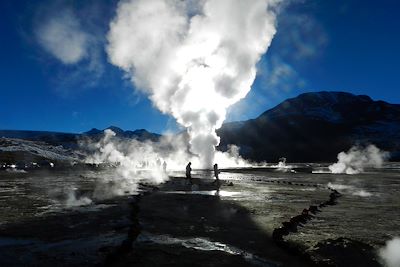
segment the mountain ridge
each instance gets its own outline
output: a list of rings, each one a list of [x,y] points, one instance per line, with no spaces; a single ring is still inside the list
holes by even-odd
[[[257,161],[275,161],[282,156],[287,157],[289,161],[305,162],[310,161],[335,161],[338,152],[347,150],[354,145],[363,145],[372,143],[383,149],[392,152],[392,159],[400,160],[400,105],[388,103],[380,100],[376,101],[365,95],[354,95],[350,93],[330,91],[302,93],[296,97],[288,99],[261,114],[256,118],[244,121],[230,122],[225,123],[217,132],[221,138],[221,142],[217,149],[224,151],[232,144],[239,146],[241,155],[246,158]],[[89,137],[93,140],[99,140],[103,135],[104,130],[109,129],[114,131],[118,137],[134,139],[141,141],[157,141],[163,136],[143,129],[132,130],[124,130],[115,126],[110,126],[102,130],[95,128],[83,133],[68,133],[44,131],[32,131],[0,130],[0,137],[13,138],[35,141],[40,141],[55,145],[60,145],[69,149],[77,149],[79,140]]]
[[[116,133],[117,137],[131,138],[156,140],[162,135],[150,132],[144,129],[138,129],[133,131],[129,130],[125,131],[118,127],[114,126],[110,126],[101,130],[94,128],[88,131],[80,133],[54,132],[50,131],[43,131],[21,130],[0,130],[0,137],[9,138],[15,138],[33,141],[45,141],[51,142],[66,141],[67,138],[70,141],[76,141],[81,137],[97,137],[102,136],[105,130],[109,129]]]
[[[390,151],[395,159],[399,158],[400,144],[400,105],[392,104],[382,101],[374,101],[369,96],[352,94],[344,92],[331,92],[323,91],[302,94],[296,97],[288,99],[273,108],[266,111],[256,118],[245,121],[228,123],[224,124],[217,132],[221,139],[219,149],[225,151],[230,143],[239,146],[241,155],[247,158],[258,161],[266,160],[273,161],[280,157],[285,156],[291,161],[335,161],[338,152],[349,149],[352,145],[364,145],[373,143],[386,150]]]

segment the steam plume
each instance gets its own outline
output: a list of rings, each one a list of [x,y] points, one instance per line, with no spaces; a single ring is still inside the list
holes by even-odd
[[[332,188],[344,193],[353,195],[354,196],[365,197],[369,197],[373,196],[373,194],[361,188],[356,187],[352,185],[337,184],[329,182],[327,185],[330,188]]]
[[[95,199],[103,199],[118,195],[123,195],[127,193],[133,194],[137,193],[139,182],[157,184],[168,180],[168,171],[183,171],[188,161],[198,166],[200,165],[199,158],[191,153],[186,149],[181,149],[187,146],[186,139],[182,136],[163,136],[159,142],[147,141],[143,142],[133,139],[119,139],[112,130],[108,129],[104,131],[104,136],[99,142],[93,142],[89,140],[81,142],[81,146],[89,150],[89,155],[86,159],[86,163],[107,163],[115,165],[116,169],[107,175],[102,175],[101,180],[97,180],[94,196]],[[216,159],[220,168],[233,167],[242,167],[251,165],[239,155],[237,146],[230,146],[227,152],[216,152]],[[165,172],[162,165],[165,161],[167,171]]]
[[[379,255],[383,262],[385,267],[396,267],[400,266],[400,237],[396,237],[391,240],[385,243],[387,245],[379,250]]]
[[[126,193],[132,194],[137,192],[138,183],[144,180],[148,183],[160,183],[168,178],[161,168],[161,159],[157,152],[157,147],[150,144],[140,142],[136,140],[127,141],[123,141],[115,137],[116,133],[109,129],[104,131],[104,137],[98,143],[92,144],[86,144],[87,147],[91,145],[96,152],[85,160],[90,163],[110,163],[116,165],[116,172],[109,177],[105,176],[104,181],[100,181],[95,189],[94,198],[107,198],[116,195],[122,195]]]
[[[329,166],[330,172],[338,174],[336,173],[356,174],[364,171],[365,168],[369,167],[373,167],[377,168],[381,167],[385,160],[389,158],[389,153],[381,150],[374,145],[370,145],[365,148],[356,147],[352,147],[348,152],[340,152],[338,155],[338,162]]]
[[[149,94],[155,106],[163,112],[171,115],[176,118],[177,122],[188,129],[191,152],[201,157],[200,167],[211,167],[214,159],[215,146],[219,144],[219,138],[214,131],[222,126],[227,108],[247,95],[256,76],[256,64],[267,49],[275,33],[275,15],[273,9],[279,0],[210,0],[190,1],[168,0],[129,0],[119,2],[116,16],[110,25],[107,51],[111,63],[125,70],[130,76],[136,87]]]
[[[66,206],[69,207],[81,206],[90,205],[92,202],[93,201],[89,198],[84,196],[80,197],[77,197],[76,194],[75,190],[73,188],[69,188],[68,193],[68,195],[66,201]]]
[[[80,140],[80,146],[89,152],[84,162],[95,164],[106,163],[116,164],[117,168],[121,169],[120,173],[136,172],[136,171],[144,168],[142,163],[147,162],[147,169],[154,169],[155,165],[165,161],[169,170],[180,171],[184,170],[188,160],[198,166],[200,165],[200,161],[199,157],[190,153],[187,149],[183,149],[187,144],[187,139],[184,135],[162,136],[158,142],[148,140],[142,142],[135,139],[126,139],[117,137],[115,133],[111,129],[106,129],[103,136],[100,141],[94,142],[91,140]],[[228,145],[228,150],[224,152],[218,151],[214,154],[220,168],[241,167],[248,167],[255,164],[242,158],[239,154],[239,148],[234,145]],[[157,183],[164,180],[164,177],[160,180],[156,177],[152,182]],[[149,178],[145,178],[149,182]],[[132,171],[127,171],[128,168]]]

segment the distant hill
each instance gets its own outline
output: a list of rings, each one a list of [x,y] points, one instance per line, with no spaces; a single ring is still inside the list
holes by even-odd
[[[45,142],[52,145],[61,145],[66,148],[76,148],[78,140],[80,134],[68,133],[57,132],[41,131],[17,130],[0,130],[0,138],[4,137],[5,138],[21,139],[25,140],[34,141]]]
[[[94,128],[87,132],[85,132],[80,136],[88,136],[94,138],[101,138],[104,134],[104,130],[109,129],[113,131],[118,137],[125,138],[135,139],[139,141],[147,141],[145,140],[157,141],[160,139],[161,135],[156,133],[148,132],[147,130],[143,129],[139,129],[132,131],[129,130],[125,131],[118,127],[114,126],[111,126],[101,130]]]
[[[239,122],[226,123],[217,131],[221,139],[220,150],[225,150],[230,143],[240,146],[240,152],[244,157],[259,161],[265,160],[274,161],[283,156],[292,162],[308,162],[335,161],[338,153],[348,149],[355,144],[365,144],[372,143],[383,149],[392,152],[392,159],[400,160],[400,105],[390,104],[383,101],[373,101],[370,97],[363,95],[355,95],[343,92],[318,92],[301,94],[297,97],[286,100],[272,109],[268,110],[255,119]]]
[[[60,163],[61,162],[80,162],[84,157],[85,155],[76,150],[71,149],[67,149],[60,145],[51,145],[45,142],[11,138],[6,138],[0,137],[0,169],[2,169],[4,163],[12,164],[16,164],[19,166],[26,166],[33,162],[39,163],[43,166],[43,163],[48,161]]]
[[[82,133],[65,133],[59,132],[39,131],[17,130],[0,130],[0,137],[21,139],[25,140],[46,142],[46,143],[54,145],[62,145],[66,148],[76,148],[79,140],[84,137],[89,137],[93,139],[100,139],[103,135],[104,130],[109,129],[113,130],[118,137],[125,138],[133,138],[142,141],[148,140],[157,141],[161,136],[161,135],[154,133],[149,132],[144,129],[140,129],[133,131],[125,131],[115,126],[111,126],[101,130],[94,128],[89,131]]]
[[[0,130],[0,169],[4,168],[4,163],[11,164],[18,163],[19,166],[26,166],[32,162],[44,164],[44,162],[56,162],[57,166],[68,164],[74,162],[79,162],[85,158],[85,150],[79,147],[79,141],[89,139],[94,142],[99,141],[104,135],[104,130],[99,130],[95,128],[83,133],[68,133],[41,131],[27,131],[5,130]],[[158,141],[161,135],[149,132],[143,129],[132,131],[125,131],[115,126],[111,126],[105,129],[110,129],[114,131],[119,138],[134,139],[141,141]]]

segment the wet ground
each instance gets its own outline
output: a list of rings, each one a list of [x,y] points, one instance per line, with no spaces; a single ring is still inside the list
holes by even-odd
[[[315,173],[272,172],[268,170],[225,170],[220,174],[221,186],[214,184],[208,173],[200,172],[192,174],[195,178],[192,185],[182,177],[182,173],[171,173],[171,181],[159,186],[142,186],[141,197],[129,195],[102,199],[94,197],[93,192],[100,177],[112,175],[112,171],[105,172],[31,173],[0,173],[0,266],[54,266],[101,265],[124,266],[291,266],[380,266],[375,251],[392,237],[400,235],[400,170],[396,164],[380,170],[373,170],[357,175],[335,175],[324,173],[326,169],[314,165]],[[283,241],[278,243],[273,237],[273,231],[305,209],[326,202],[333,189],[341,193],[335,204],[321,207],[308,221],[282,237]]]

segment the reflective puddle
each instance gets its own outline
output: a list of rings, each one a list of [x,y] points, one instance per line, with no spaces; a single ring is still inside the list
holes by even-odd
[[[269,267],[275,267],[279,266],[279,264],[266,260],[255,255],[249,252],[245,251],[233,246],[219,242],[212,241],[205,238],[198,237],[194,238],[180,238],[172,237],[168,235],[154,235],[147,232],[143,232],[138,238],[136,242],[143,243],[152,243],[164,245],[179,245],[187,248],[204,251],[219,251],[227,253],[231,255],[241,256],[248,262],[254,264],[258,266]]]

